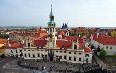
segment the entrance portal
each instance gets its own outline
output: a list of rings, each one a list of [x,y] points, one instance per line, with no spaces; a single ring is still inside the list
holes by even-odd
[[[50,61],[53,61],[53,56],[50,56]]]
[[[54,53],[51,49],[48,53],[49,59],[51,61],[53,61],[54,55]]]

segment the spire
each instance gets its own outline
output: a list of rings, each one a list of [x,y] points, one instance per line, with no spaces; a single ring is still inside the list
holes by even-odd
[[[52,12],[52,3],[51,6],[51,11],[49,17],[50,15],[50,21],[54,21],[54,16]]]
[[[51,9],[50,16],[53,16],[52,9],[52,3],[51,5]]]

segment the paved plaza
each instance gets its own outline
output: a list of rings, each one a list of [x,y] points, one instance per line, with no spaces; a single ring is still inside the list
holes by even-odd
[[[86,64],[80,65],[82,64],[77,64],[65,62],[60,62],[50,61],[36,60],[28,60],[16,59],[8,63],[6,63],[3,67],[3,69],[11,69],[15,71],[16,69],[17,73],[22,73],[19,71],[22,71],[26,73],[81,73],[79,72],[84,73],[84,71],[89,71],[91,69],[95,70],[93,69],[99,69],[100,68],[99,65],[97,65],[94,61],[93,64]],[[18,65],[18,62],[20,62],[20,65]]]
[[[84,73],[89,73],[86,71],[90,71],[95,70],[100,71],[101,69],[99,65],[100,64],[95,63],[97,62],[95,61],[94,60],[92,64],[77,64],[65,62],[57,62],[51,61],[35,60],[23,60],[19,58],[7,58],[3,59],[0,63],[0,73],[81,73],[79,72]],[[17,64],[20,62],[20,65]],[[95,73],[93,72],[92,72],[90,73]]]

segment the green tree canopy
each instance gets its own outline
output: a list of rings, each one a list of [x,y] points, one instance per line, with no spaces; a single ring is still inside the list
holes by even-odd
[[[104,49],[103,47],[100,51],[99,55],[101,58],[105,58],[107,54],[105,50]]]

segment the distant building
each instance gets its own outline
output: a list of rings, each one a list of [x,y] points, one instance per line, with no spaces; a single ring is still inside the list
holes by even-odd
[[[69,23],[63,23],[61,30],[62,29],[68,29],[68,25],[67,24]]]

